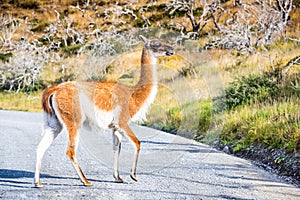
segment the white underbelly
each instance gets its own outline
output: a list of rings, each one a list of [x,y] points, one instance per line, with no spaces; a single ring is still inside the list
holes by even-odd
[[[112,122],[114,118],[114,112],[112,111],[106,111],[98,109],[95,104],[84,95],[81,95],[80,98],[81,107],[81,111],[83,115],[83,119],[85,123],[88,122],[86,123],[93,126],[95,125],[103,129],[107,129],[108,127]]]
[[[94,123],[98,125],[100,128],[107,129],[109,125],[113,122],[114,117],[113,112],[109,112],[100,110],[96,108],[95,109],[95,121]]]

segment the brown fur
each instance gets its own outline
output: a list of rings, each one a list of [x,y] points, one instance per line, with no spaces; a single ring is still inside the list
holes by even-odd
[[[43,92],[42,99],[42,104],[43,110],[51,116],[52,116],[52,109],[50,107],[50,101],[49,103],[50,97],[56,89],[56,86],[52,86],[50,87],[44,90],[46,91]]]
[[[98,83],[94,92],[93,97],[93,101],[97,107],[99,109],[105,111],[111,111],[116,105],[116,103],[114,97],[114,88],[116,87],[116,83]]]
[[[137,112],[138,112],[149,96],[150,93],[153,87],[153,84],[149,83],[150,84],[146,84],[142,85],[135,90],[132,94],[129,103],[129,111],[131,119]]]

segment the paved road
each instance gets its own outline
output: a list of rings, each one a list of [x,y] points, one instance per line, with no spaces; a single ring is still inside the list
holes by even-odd
[[[67,135],[64,131],[54,142],[45,155],[42,165],[41,180],[45,187],[41,189],[32,188],[35,160],[35,149],[41,137],[42,123],[42,113],[32,113],[5,111],[0,111],[0,199],[246,199],[300,199],[300,189],[282,182],[275,176],[256,167],[248,161],[228,155],[201,144],[176,136],[143,127],[132,126],[142,142],[141,156],[138,167],[138,182],[132,181],[129,176],[130,166],[134,150],[128,141],[124,142],[120,160],[121,176],[126,182],[122,184],[114,183],[112,175],[112,159],[111,134],[106,132],[94,132],[82,131],[78,153],[78,159],[85,174],[93,183],[93,187],[86,187],[82,186],[70,162],[65,155],[67,143]]]

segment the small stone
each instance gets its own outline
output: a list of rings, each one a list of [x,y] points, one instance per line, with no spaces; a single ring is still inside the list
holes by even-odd
[[[225,146],[223,149],[224,152],[228,154],[232,154],[231,153],[228,146]]]

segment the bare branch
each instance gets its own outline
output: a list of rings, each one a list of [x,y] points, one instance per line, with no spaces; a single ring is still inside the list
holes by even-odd
[[[199,31],[200,33],[208,23],[212,22],[217,30],[220,30],[219,24],[218,24],[221,17],[224,11],[224,9],[220,6],[220,2],[217,0],[212,0],[208,2],[204,0],[200,2],[199,0],[196,5],[196,1],[190,0],[172,0],[171,3],[167,4],[167,9],[169,10],[169,14],[172,15],[177,11],[185,12],[186,15],[189,20],[192,27],[192,30],[189,31],[193,33],[191,34],[185,34],[184,37],[188,35],[193,35],[193,39],[197,39],[199,37]],[[194,10],[198,7],[199,7],[201,6],[203,7],[203,11],[199,17],[194,14]],[[188,28],[183,25],[182,25],[187,32]],[[197,33],[198,35],[197,37],[195,37],[195,33]]]
[[[21,26],[21,24],[20,20],[15,19],[10,15],[2,15],[0,18],[0,43],[1,41],[0,48],[0,52],[3,51],[7,52],[11,51],[16,48],[15,47],[14,41],[12,39],[15,34],[16,30]]]
[[[108,8],[104,11],[106,20],[107,19],[110,19],[117,23],[119,22],[120,24],[120,17],[124,15],[128,15],[134,17],[134,21],[135,20],[138,18],[137,16],[132,9],[130,9],[127,5],[123,6],[123,7],[116,4],[112,7]]]
[[[297,56],[292,59],[287,63],[282,71],[282,74],[286,74],[293,65],[300,65],[300,55]]]

